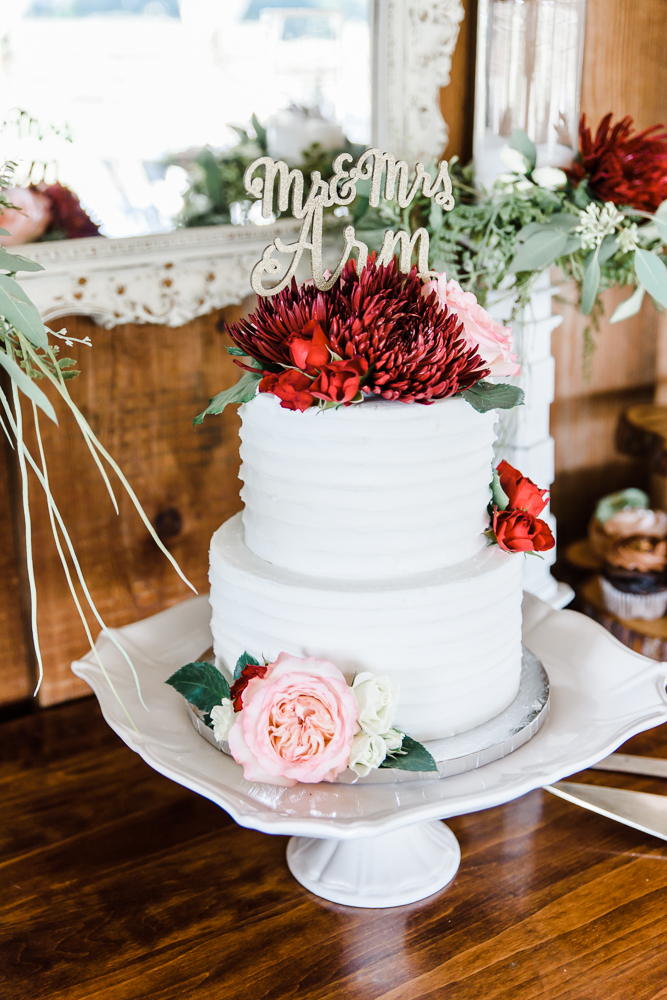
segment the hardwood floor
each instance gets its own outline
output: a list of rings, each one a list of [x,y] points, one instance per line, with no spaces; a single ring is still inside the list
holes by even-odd
[[[102,1000],[181,1000],[185,998],[269,1000],[417,1000],[655,1000],[667,996],[667,844],[537,791],[507,805],[449,821],[462,846],[462,866],[452,886],[423,903],[390,910],[368,911],[348,909],[315,899],[292,879],[285,864],[285,839],[240,828],[216,806],[153,772],[108,729],[91,698],[0,724],[0,996],[5,1000]],[[667,794],[665,782],[590,771],[582,779]],[[629,751],[667,757],[666,727],[629,741]]]

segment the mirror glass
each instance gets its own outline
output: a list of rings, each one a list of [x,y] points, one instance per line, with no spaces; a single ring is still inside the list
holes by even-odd
[[[326,152],[370,139],[370,50],[367,0],[13,0],[0,9],[0,131],[3,158],[17,160],[16,180],[19,185],[61,183],[74,190],[105,236],[119,237],[168,231],[182,223],[193,225],[253,221],[238,203],[238,163],[263,147],[299,166]]]

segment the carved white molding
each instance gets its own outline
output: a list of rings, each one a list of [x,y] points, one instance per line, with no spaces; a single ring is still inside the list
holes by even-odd
[[[120,239],[90,238],[26,245],[19,248],[22,254],[39,262],[46,269],[40,272],[20,273],[18,277],[46,323],[67,315],[88,315],[107,329],[123,323],[155,323],[176,327],[228,305],[241,302],[251,291],[249,278],[252,267],[261,256],[264,249],[277,235],[289,242],[298,230],[299,223],[290,220],[269,226],[218,226],[176,230],[170,233]]]
[[[438,91],[449,83],[452,58],[464,13],[462,0],[376,0],[372,7],[372,143],[412,162],[437,158],[442,154],[448,140],[448,130],[440,112]]]

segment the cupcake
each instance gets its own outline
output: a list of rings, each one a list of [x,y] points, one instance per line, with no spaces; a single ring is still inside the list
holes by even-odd
[[[653,620],[662,616],[667,608],[667,512],[639,508],[619,510],[603,522],[599,522],[594,530],[596,550],[603,560],[603,570],[601,578],[602,593],[607,610],[621,618]]]
[[[589,525],[588,538],[592,550],[600,559],[604,560],[612,538],[619,534],[620,522],[614,521],[615,515],[640,510],[646,511],[649,507],[649,497],[644,491],[634,488],[628,488],[605,496],[598,501],[593,517]],[[626,521],[630,527],[633,523],[631,518]],[[605,526],[612,522],[608,531]]]

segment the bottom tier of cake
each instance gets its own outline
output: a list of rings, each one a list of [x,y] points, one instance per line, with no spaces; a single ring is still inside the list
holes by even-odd
[[[349,582],[299,574],[279,569],[257,557],[245,545],[240,513],[226,522],[213,536],[210,555],[212,630],[217,664],[228,673],[244,650],[271,661],[281,652],[325,658],[336,664],[350,681],[355,672],[366,670],[395,677],[400,686],[400,706],[395,725],[419,741],[454,735],[474,727],[502,712],[517,695],[521,669],[521,585],[523,556],[504,553],[495,545],[456,566],[387,583],[373,580]]]

